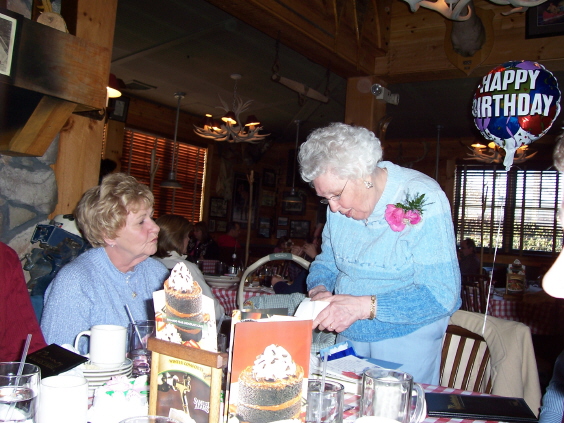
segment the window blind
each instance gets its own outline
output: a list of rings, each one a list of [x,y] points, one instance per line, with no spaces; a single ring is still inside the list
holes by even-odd
[[[500,165],[480,165],[465,164],[456,167],[455,200],[453,212],[458,241],[470,237],[483,247],[494,249],[496,245],[504,251],[559,252],[562,248],[562,232],[556,220],[562,194],[562,177],[558,171],[529,169],[522,165],[520,169],[513,168],[508,172]]]
[[[192,222],[201,221],[203,201],[203,194],[207,154],[207,149],[190,145],[182,142],[177,142],[177,162],[176,179],[182,185],[182,189],[161,188],[160,183],[168,179],[171,169],[173,153],[173,141],[168,139],[125,128],[124,134],[123,151],[121,162],[122,171],[135,177],[141,182],[150,186],[150,178],[151,156],[158,167],[154,178],[153,191],[155,199],[155,218],[163,214],[172,213],[183,216]]]

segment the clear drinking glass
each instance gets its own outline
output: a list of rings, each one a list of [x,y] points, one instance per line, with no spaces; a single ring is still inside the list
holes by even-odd
[[[21,362],[0,362],[0,421],[4,422],[23,423],[35,423],[37,406],[37,398],[39,390],[41,376],[39,367],[31,364],[24,364],[22,374],[18,376],[17,373]]]
[[[343,385],[335,382],[330,382],[326,381],[324,390],[321,389],[321,380],[311,379],[308,382],[306,423],[342,423],[343,419],[344,389]]]
[[[150,337],[154,335],[155,331],[155,320],[138,320],[133,324],[129,323],[128,334],[128,356],[133,362],[133,366],[132,375],[135,377],[143,375],[147,375],[150,373],[151,357],[151,353],[147,348],[147,342]]]

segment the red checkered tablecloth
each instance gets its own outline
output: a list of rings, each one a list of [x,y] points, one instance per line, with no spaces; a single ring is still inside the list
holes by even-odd
[[[360,397],[357,395],[349,394],[345,393],[344,405],[346,410],[343,414],[344,422],[354,422],[358,416],[358,409],[359,405],[358,401]],[[434,393],[452,393],[460,395],[467,395],[488,396],[488,394],[474,392],[440,386],[421,384],[425,392]],[[471,423],[479,420],[477,420],[446,418],[439,418],[427,416],[423,422],[424,423]]]
[[[556,305],[555,300],[543,292],[531,294],[525,294],[523,299],[508,299],[490,298],[489,315],[507,320],[522,322],[530,328],[532,334],[539,335],[549,335],[553,334],[555,321]]]
[[[230,316],[232,315],[232,311],[237,308],[237,300],[238,286],[227,288],[211,287],[213,293],[224,308],[225,312],[225,315]],[[244,291],[245,301],[251,297],[259,295],[268,295],[273,292],[263,291],[257,289],[251,291],[247,290]]]

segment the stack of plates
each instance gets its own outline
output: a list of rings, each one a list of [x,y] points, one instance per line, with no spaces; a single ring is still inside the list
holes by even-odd
[[[207,284],[211,287],[228,288],[235,285],[239,283],[240,279],[236,276],[205,276],[205,280]]]
[[[110,368],[101,368],[93,364],[89,361],[84,364],[83,373],[85,379],[87,379],[89,387],[89,396],[92,397],[96,388],[103,385],[113,377],[123,375],[131,378],[133,363],[131,359],[125,359],[121,366]]]

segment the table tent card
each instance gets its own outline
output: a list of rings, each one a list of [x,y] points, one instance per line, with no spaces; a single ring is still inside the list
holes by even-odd
[[[228,407],[226,410],[229,421],[256,423],[262,423],[293,419],[305,421],[305,412],[310,353],[312,338],[312,321],[289,316],[272,315],[266,318],[241,320],[241,313],[235,310],[232,320],[231,343],[231,354],[228,369],[230,379]]]
[[[153,294],[155,313],[157,339],[195,349],[217,352],[217,335],[213,300],[203,295],[199,284],[193,278],[185,263],[179,262],[173,269],[169,278],[165,281],[164,289]],[[159,362],[153,363],[151,380],[156,379],[157,383],[156,414],[175,418],[180,421],[188,421],[190,417],[197,423],[208,423],[210,416],[210,410],[212,378],[212,368],[201,363],[175,357],[161,353],[157,355]]]

